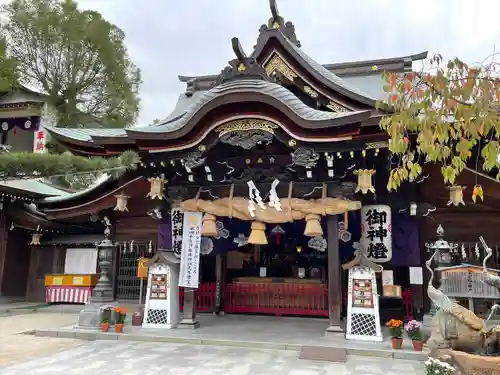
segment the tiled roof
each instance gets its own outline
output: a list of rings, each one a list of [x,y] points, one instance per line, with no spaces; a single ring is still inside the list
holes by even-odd
[[[26,193],[26,195],[35,194],[33,195],[54,196],[58,196],[67,195],[67,192],[56,188],[41,181],[36,179],[23,179],[21,180],[14,180],[0,181],[0,190],[4,187],[19,190]]]
[[[64,128],[46,127],[51,133],[55,133],[64,137],[67,137],[76,140],[86,142],[92,142],[91,136],[110,137],[126,137],[126,133],[125,129],[117,129],[113,128],[109,129],[97,128]]]
[[[215,87],[203,93],[196,102],[189,107],[186,111],[169,121],[152,126],[139,128],[127,129],[127,132],[148,132],[155,133],[172,132],[181,129],[194,115],[194,114],[206,104],[218,97],[232,93],[239,92],[253,92],[269,96],[279,101],[288,107],[297,115],[309,121],[322,121],[336,119],[357,114],[362,112],[345,112],[339,113],[316,110],[306,105],[290,91],[284,87],[271,82],[259,80],[236,80]]]

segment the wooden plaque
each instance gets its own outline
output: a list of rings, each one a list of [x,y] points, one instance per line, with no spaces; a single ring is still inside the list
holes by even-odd
[[[148,273],[149,269],[148,264],[149,259],[144,257],[143,257],[139,259],[138,260],[137,277],[141,279],[145,279],[148,277]]]

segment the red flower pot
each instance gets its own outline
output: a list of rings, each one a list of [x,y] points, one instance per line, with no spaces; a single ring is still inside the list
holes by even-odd
[[[395,349],[401,349],[403,340],[402,338],[392,338],[392,348]]]
[[[101,322],[100,327],[101,332],[108,332],[109,330],[109,323],[102,323]]]
[[[423,349],[423,344],[421,340],[412,340],[412,342],[414,350],[415,351],[421,352]]]
[[[119,323],[115,324],[115,332],[118,333],[122,333],[123,331],[124,324],[120,324]]]

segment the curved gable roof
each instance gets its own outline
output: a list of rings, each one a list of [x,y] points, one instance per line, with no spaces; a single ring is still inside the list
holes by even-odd
[[[356,87],[350,84],[345,80],[336,75],[313,59],[300,48],[291,42],[277,29],[269,29],[262,32],[257,45],[252,55],[258,60],[261,59],[269,40],[276,39],[286,52],[292,56],[297,62],[301,66],[312,76],[333,91],[337,92],[348,98],[370,106],[375,107],[377,99],[363,92]]]

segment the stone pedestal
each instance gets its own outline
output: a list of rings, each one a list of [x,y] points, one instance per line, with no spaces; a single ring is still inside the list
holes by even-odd
[[[98,264],[101,270],[100,276],[89,300],[89,302],[79,314],[78,323],[78,328],[84,328],[93,329],[99,327],[101,320],[102,309],[108,307],[112,309],[114,300],[112,284],[109,279],[109,272],[112,266],[113,252],[116,246],[108,239],[106,237],[98,246]]]
[[[195,329],[200,327],[200,324],[196,316],[195,293],[194,289],[185,288],[184,293],[183,315],[183,319],[180,323],[179,328]]]

